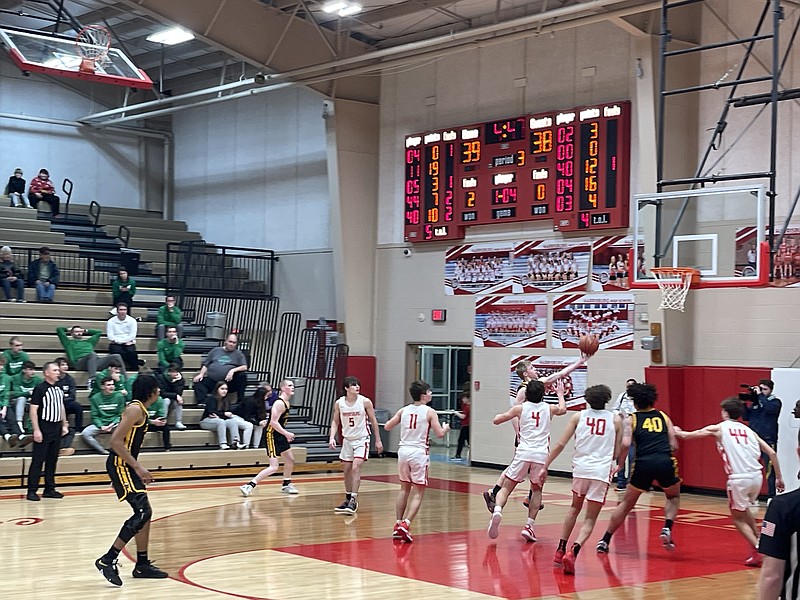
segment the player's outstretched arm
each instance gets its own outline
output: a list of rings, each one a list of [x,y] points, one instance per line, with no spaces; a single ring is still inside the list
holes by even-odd
[[[508,410],[504,413],[497,414],[493,420],[493,425],[499,425],[506,422],[516,418],[518,419],[521,413],[521,405],[515,405]]]
[[[449,424],[441,425],[438,418],[438,415],[435,410],[429,407],[427,417],[429,424],[437,437],[442,438],[446,435],[450,428]]]
[[[336,440],[336,436],[340,428],[341,418],[339,412],[339,405],[338,401],[335,401],[332,413],[333,413],[331,425],[330,429],[329,444],[329,448],[334,449],[337,447]]]
[[[555,389],[558,399],[558,404],[554,406],[552,404],[550,407],[551,416],[559,416],[567,413],[565,395],[566,388],[563,379],[559,379],[555,385]]]
[[[585,354],[581,354],[581,357],[577,360],[563,369],[539,380],[546,384],[551,383],[568,375],[576,369],[582,366],[587,362],[588,358]]]
[[[719,437],[721,434],[721,429],[718,424],[713,424],[700,429],[692,431],[686,431],[677,426],[673,426],[676,438],[690,440],[713,436]]]
[[[365,410],[369,419],[376,437],[375,440],[375,448],[377,453],[379,454],[383,452],[383,445],[379,433],[379,425],[377,421],[372,401],[365,398],[364,403]]]
[[[403,408],[401,408],[388,420],[384,426],[384,429],[388,431],[400,424],[402,416]]]

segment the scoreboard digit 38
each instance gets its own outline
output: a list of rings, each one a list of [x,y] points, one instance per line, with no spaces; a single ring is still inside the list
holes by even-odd
[[[536,220],[552,220],[554,231],[589,231],[629,227],[630,121],[630,102],[615,102],[599,105],[544,113],[412,135],[405,138],[404,190],[405,240],[411,242],[462,239],[467,226]]]

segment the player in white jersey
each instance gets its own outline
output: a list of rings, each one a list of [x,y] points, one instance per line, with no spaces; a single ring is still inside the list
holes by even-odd
[[[559,400],[558,405],[551,405],[543,402],[545,387],[543,382],[536,380],[527,383],[525,393],[526,401],[512,407],[507,411],[494,417],[493,424],[498,425],[519,417],[520,427],[519,441],[512,463],[503,471],[501,488],[497,494],[493,511],[488,530],[488,534],[491,539],[497,538],[502,517],[502,510],[514,488],[528,476],[530,480],[532,496],[529,504],[527,523],[521,534],[526,541],[535,542],[534,523],[541,506],[541,486],[542,474],[549,450],[549,442],[551,417],[566,414],[566,406],[563,381],[557,381],[556,388]]]
[[[565,574],[573,574],[576,557],[592,532],[605,501],[616,458],[620,449],[623,431],[621,417],[605,408],[611,397],[611,390],[606,385],[595,385],[586,389],[585,398],[590,408],[573,414],[561,439],[552,450],[545,464],[545,471],[560,454],[571,438],[575,435],[575,450],[573,456],[572,502],[563,524],[561,538],[554,556],[554,565],[562,565]],[[582,526],[571,549],[567,552],[567,544],[585,500],[588,502]]]
[[[396,503],[396,522],[392,537],[408,543],[413,541],[410,531],[411,523],[419,510],[428,481],[427,477],[430,460],[428,452],[429,445],[428,436],[431,428],[439,438],[443,438],[449,430],[449,424],[441,425],[435,410],[427,406],[433,396],[430,385],[420,379],[410,385],[409,390],[413,403],[400,409],[385,425],[387,432],[400,424],[401,430],[398,452],[398,469],[401,482],[401,490]]]
[[[342,438],[342,446],[339,457],[344,467],[344,481],[346,493],[345,501],[333,510],[337,513],[351,515],[355,514],[358,508],[357,496],[361,479],[361,465],[369,459],[371,427],[377,432],[378,426],[372,401],[360,394],[360,381],[355,377],[349,376],[344,378],[343,384],[345,395],[336,400],[333,410],[333,415],[330,432],[329,447],[334,450],[337,446],[336,438],[341,426]],[[376,452],[382,453],[383,449],[379,434],[375,443]]]
[[[559,371],[547,376],[540,377],[535,365],[530,361],[522,361],[516,365],[516,372],[522,382],[517,391],[516,400],[511,402],[511,406],[520,405],[525,401],[525,387],[528,382],[535,380],[541,381],[545,386],[566,377],[575,370],[586,363],[588,356],[582,355],[578,360]],[[501,475],[493,488],[483,493],[484,500],[490,513],[493,513],[496,501],[496,497],[503,484],[503,475]],[[515,447],[519,436],[519,419],[514,417],[511,421],[515,432]],[[527,508],[531,500],[531,493],[524,503]],[[540,511],[544,506],[540,505]]]
[[[730,512],[735,526],[750,546],[750,554],[743,564],[755,567],[761,566],[762,558],[757,550],[758,542],[758,529],[749,508],[757,499],[763,483],[762,468],[759,459],[762,452],[767,454],[776,474],[776,489],[781,493],[785,488],[776,452],[750,428],[739,420],[744,412],[744,403],[739,399],[734,397],[724,400],[721,404],[722,422],[710,425],[698,430],[686,432],[675,426],[676,436],[682,439],[694,439],[714,436],[728,478],[727,485]]]

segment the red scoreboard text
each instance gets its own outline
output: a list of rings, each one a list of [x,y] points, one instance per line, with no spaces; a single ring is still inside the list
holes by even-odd
[[[552,220],[554,230],[567,231],[627,228],[629,223],[630,102],[617,102],[410,135],[405,138],[404,192],[405,240],[411,242],[462,239],[467,226],[534,220]]]

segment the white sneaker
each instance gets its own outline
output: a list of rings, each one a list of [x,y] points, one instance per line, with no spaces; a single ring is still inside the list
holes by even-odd
[[[248,483],[243,485],[239,488],[243,497],[249,497],[253,491],[254,488]]]
[[[493,512],[488,529],[488,535],[490,539],[496,539],[499,534],[499,528],[502,518],[502,513],[498,512]]]
[[[237,450],[246,449],[247,449],[248,445],[240,442],[236,442],[235,445]]]
[[[290,484],[281,487],[281,491],[282,493],[294,495],[299,493],[299,491],[294,485],[290,483]]]
[[[175,429],[180,430],[186,430],[187,428],[181,421],[177,421],[175,425]]]
[[[227,450],[231,447],[226,443],[222,443],[224,444],[220,444],[220,449],[223,450]]]

